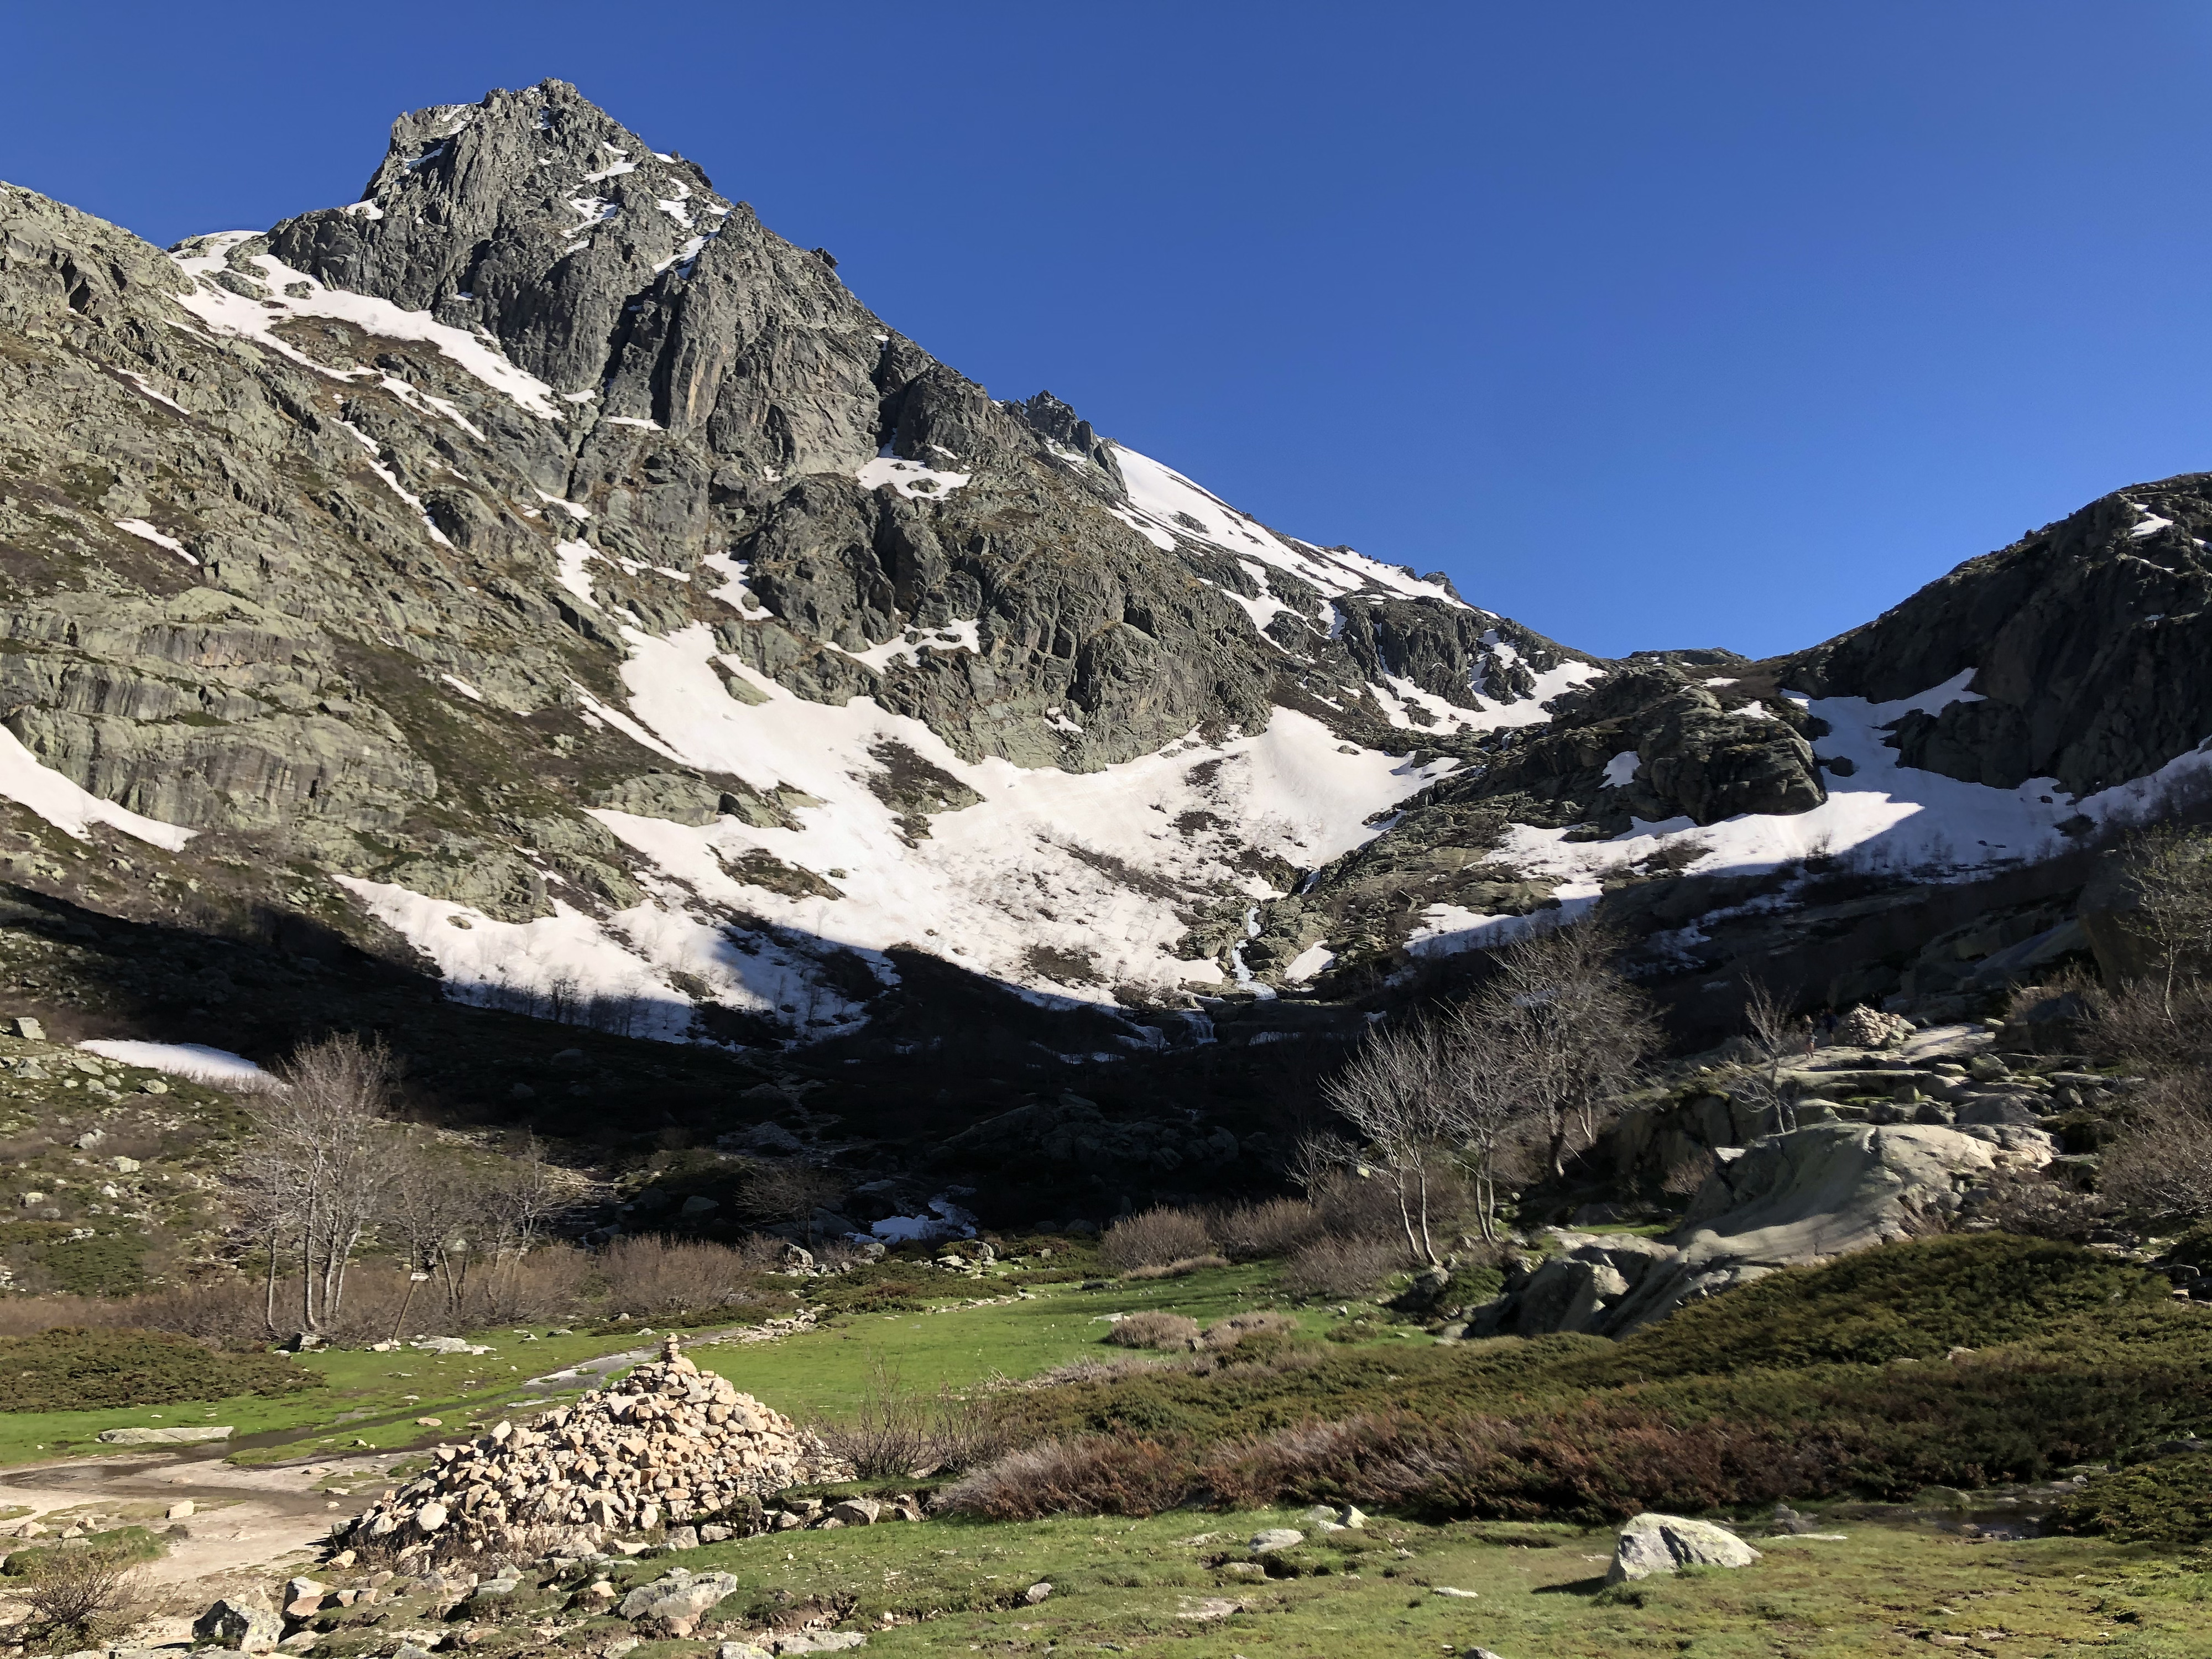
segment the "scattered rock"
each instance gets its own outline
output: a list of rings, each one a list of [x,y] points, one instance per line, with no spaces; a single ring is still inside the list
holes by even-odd
[[[1608,1585],[1675,1571],[1684,1565],[1741,1567],[1760,1559],[1760,1553],[1727,1529],[1709,1522],[1647,1512],[1632,1518],[1622,1528],[1605,1579]]]
[[[96,1437],[100,1443],[126,1445],[153,1445],[195,1443],[228,1438],[235,1431],[232,1426],[205,1425],[192,1427],[137,1428],[133,1426],[101,1431]]]
[[[1255,1534],[1249,1540],[1249,1547],[1256,1553],[1264,1553],[1293,1547],[1304,1541],[1304,1534],[1294,1528],[1279,1528],[1263,1530]]]
[[[1031,1605],[1041,1603],[1053,1593],[1054,1586],[1048,1582],[1040,1582],[1030,1585],[1024,1593],[1024,1601]]]

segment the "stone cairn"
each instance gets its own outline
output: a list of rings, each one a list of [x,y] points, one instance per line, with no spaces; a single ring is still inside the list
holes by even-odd
[[[813,1436],[720,1377],[702,1372],[670,1337],[659,1361],[640,1365],[622,1381],[520,1427],[504,1421],[469,1444],[440,1446],[435,1467],[383,1498],[335,1537],[337,1546],[445,1557],[459,1552],[589,1550],[608,1537],[716,1515],[792,1486],[842,1475]]]

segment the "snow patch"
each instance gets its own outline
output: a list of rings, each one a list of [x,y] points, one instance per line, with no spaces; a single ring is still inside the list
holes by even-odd
[[[863,487],[871,490],[890,484],[902,497],[940,499],[969,483],[972,474],[935,470],[918,462],[880,455],[864,465],[855,476]]]
[[[233,1085],[270,1079],[270,1074],[257,1064],[233,1052],[200,1044],[176,1044],[131,1040],[100,1039],[80,1042],[76,1047],[110,1060],[210,1084]]]
[[[1618,788],[1626,787],[1633,781],[1641,765],[1640,757],[1635,750],[1618,753],[1608,761],[1603,771],[1603,783],[1606,787]]]
[[[189,552],[180,541],[162,532],[146,520],[137,519],[113,521],[117,528],[161,548],[183,559],[186,563],[197,566],[200,562]]]
[[[275,335],[273,326],[290,318],[313,317],[346,320],[378,337],[428,343],[471,376],[537,417],[555,417],[550,386],[513,365],[487,337],[436,322],[428,313],[407,311],[392,302],[329,287],[267,254],[252,257],[270,293],[267,301],[254,301],[215,284],[213,274],[224,268],[229,249],[259,233],[235,232],[192,239],[170,255],[196,281],[193,292],[178,296],[179,302],[214,333],[253,341],[327,378],[345,382],[383,378],[376,369],[337,372],[312,360]],[[284,291],[295,286],[306,288],[304,295]]]
[[[16,802],[77,840],[90,840],[90,825],[102,823],[142,841],[173,852],[180,850],[198,832],[145,817],[90,793],[62,774],[41,764],[10,731],[0,726],[0,797]]]

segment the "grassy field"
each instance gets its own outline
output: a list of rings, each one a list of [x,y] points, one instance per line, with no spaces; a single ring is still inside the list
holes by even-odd
[[[930,1311],[839,1314],[819,1328],[766,1343],[714,1345],[701,1355],[705,1363],[775,1407],[792,1414],[847,1412],[860,1399],[879,1357],[895,1367],[905,1383],[927,1390],[981,1382],[1000,1374],[1019,1379],[1100,1348],[1109,1314],[1159,1308],[1206,1321],[1272,1302],[1264,1287],[1271,1269],[1245,1266],[1085,1291],[1071,1284],[1037,1286],[1030,1298],[967,1308],[961,1301],[1012,1293],[994,1280],[947,1279],[948,1300]],[[509,1413],[523,1381],[640,1346],[638,1335],[549,1336],[542,1327],[526,1341],[510,1330],[485,1331],[471,1340],[494,1350],[485,1356],[343,1351],[303,1353],[292,1362],[323,1375],[329,1386],[287,1396],[241,1398],[82,1412],[0,1413],[0,1467],[94,1450],[100,1431],[122,1426],[234,1425],[239,1439],[281,1433],[299,1438],[233,1453],[237,1462],[272,1461],[350,1449],[357,1440],[381,1450],[448,1437]],[[1302,1325],[1316,1331],[1336,1319],[1330,1310],[1301,1313]],[[583,1382],[532,1393],[549,1401],[574,1395]],[[438,1430],[416,1425],[424,1415],[441,1419]]]
[[[924,1655],[1171,1652],[1181,1659],[1259,1659],[1265,1655],[1364,1659],[1489,1649],[1510,1659],[1622,1659],[1647,1655],[1843,1659],[1955,1648],[1982,1654],[2200,1659],[2212,1650],[2212,1561],[2179,1562],[2136,1548],[2077,1539],[1976,1543],[1925,1527],[1838,1523],[1840,1538],[1759,1540],[1764,1559],[1741,1571],[1693,1572],[1607,1590],[1601,1582],[1613,1538],[1561,1527],[1464,1523],[1432,1527],[1373,1516],[1362,1529],[1322,1535],[1300,1511],[1180,1512],[1143,1520],[1076,1518],[992,1525],[946,1520],[764,1536],[683,1553],[687,1570],[731,1572],[741,1585],[690,1640],[649,1642],[631,1659],[704,1659],[720,1640],[828,1620],[870,1633],[867,1651],[881,1659]],[[592,1652],[629,1628],[612,1618],[531,1629],[597,1574],[587,1570],[522,1592],[505,1623],[471,1632],[471,1652]],[[391,1603],[332,1615],[316,1650],[338,1659],[383,1650],[424,1613]],[[1279,1525],[1306,1529],[1308,1542],[1261,1559],[1248,1547],[1255,1532]],[[666,1557],[622,1564],[608,1572],[619,1593],[677,1565]]]
[[[1486,1647],[1510,1659],[1614,1659],[1633,1655],[1792,1656],[1801,1659],[1926,1652],[1930,1645],[2035,1656],[2094,1652],[2170,1659],[2212,1654],[2212,1571],[2177,1570],[2145,1553],[2070,1539],[1975,1544],[1925,1529],[1841,1527],[1842,1540],[1774,1540],[1754,1566],[1602,1589],[1611,1534],[1464,1524],[1431,1528],[1383,1520],[1284,1553],[1274,1570],[1298,1575],[1251,1582],[1231,1576],[1231,1565],[1254,1560],[1244,1541],[1263,1526],[1311,1526],[1295,1513],[1177,1514],[1140,1522],[1073,1519],[992,1526],[938,1522],[761,1539],[698,1554],[744,1578],[757,1619],[793,1599],[851,1599],[848,1628],[915,1619],[870,1638],[879,1656],[1168,1647],[1188,1659],[1279,1654],[1361,1659]],[[1006,1605],[1040,1581],[1054,1587],[1041,1605]],[[1437,1594],[1440,1587],[1474,1591],[1474,1599]]]

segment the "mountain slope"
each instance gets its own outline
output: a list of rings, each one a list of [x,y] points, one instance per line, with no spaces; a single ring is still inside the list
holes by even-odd
[[[1393,731],[1541,718],[1535,695],[1596,671],[1430,579],[1278,537],[1158,464],[1106,442],[1049,396],[1000,405],[874,319],[830,272],[558,83],[404,118],[362,202],[253,234],[195,238],[167,260],[122,233],[21,191],[6,198],[9,441],[8,724],[42,789],[65,780],[157,823],[176,860],[120,885],[138,905],[179,908],[172,889],[307,911],[365,939],[388,929],[465,997],[606,1020],[645,1035],[812,1033],[854,1024],[904,944],[1050,995],[1113,1006],[1170,1003],[1237,972],[1182,941],[1213,906],[1243,907],[1367,836],[1368,822],[1449,763],[1409,759]]]
[[[2051,863],[2104,827],[2165,806],[2212,722],[2202,596],[2205,480],[2138,488],[1958,572],[1866,628],[1798,656],[1757,665],[1718,651],[1589,659],[1462,600],[1443,580],[1284,536],[1096,430],[1050,394],[1000,403],[871,313],[836,278],[834,258],[784,242],[689,161],[659,153],[560,82],[403,116],[360,202],[159,251],[27,191],[0,191],[0,789],[15,879],[117,915],[208,930],[282,915],[441,979],[450,997],[659,1038],[769,1044],[863,1032],[929,957],[1069,1015],[1085,1057],[1206,1042],[1204,997],[1389,990],[1556,911],[1601,907],[1635,933],[1654,981],[1705,982],[1774,956],[1778,927],[1826,936],[1922,892]],[[1824,970],[1829,994],[1882,994],[1902,982],[1899,924]]]

